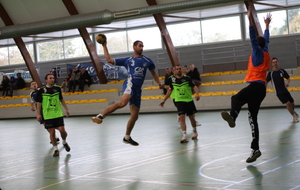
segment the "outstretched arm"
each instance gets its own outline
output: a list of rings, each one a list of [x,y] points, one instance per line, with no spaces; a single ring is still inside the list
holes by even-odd
[[[154,71],[150,71],[152,75],[152,76],[155,81],[159,86],[161,89],[162,87],[162,83],[161,85],[160,80],[156,72]]]
[[[106,59],[107,62],[113,64],[114,64],[114,59],[112,58],[111,57],[108,50],[107,46],[107,42],[103,43],[102,46],[104,51],[104,55]]]

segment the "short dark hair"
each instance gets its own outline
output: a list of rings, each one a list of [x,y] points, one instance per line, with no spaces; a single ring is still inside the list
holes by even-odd
[[[259,46],[263,49],[265,47],[266,41],[264,37],[260,36],[258,36],[257,39]]]
[[[49,75],[55,76],[52,74],[52,73],[47,73],[49,74],[46,74],[45,79],[46,81]]]
[[[278,61],[279,61],[278,58],[274,57],[273,56],[272,61],[275,59]]]
[[[137,45],[139,42],[144,43],[142,41],[138,40],[136,40],[133,44],[133,46],[137,46]]]
[[[30,86],[33,82],[37,82],[33,80],[30,82]]]

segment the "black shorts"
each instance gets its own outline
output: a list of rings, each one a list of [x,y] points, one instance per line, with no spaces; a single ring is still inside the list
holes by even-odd
[[[291,104],[292,102],[293,104],[294,100],[289,92],[284,93],[278,94],[277,95],[277,96],[282,103],[284,104],[288,102],[288,100]]]
[[[63,117],[61,117],[59,118],[52,119],[46,120],[45,121],[45,129],[54,128],[55,128],[59,127],[64,126],[64,121]]]
[[[178,115],[183,115],[181,114],[185,115],[186,114],[187,116],[192,115],[197,112],[195,105],[193,101],[189,102],[174,102],[176,107],[177,107]]]

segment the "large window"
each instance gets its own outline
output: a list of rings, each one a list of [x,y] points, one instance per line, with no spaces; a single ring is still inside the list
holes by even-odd
[[[215,42],[233,40],[237,40],[241,39],[241,34],[240,17],[238,16],[232,16],[234,17],[229,17],[214,19],[207,20],[201,21],[202,28],[203,42],[204,43]]]
[[[168,30],[174,46],[180,46],[187,45],[200,44],[202,43],[201,38],[201,33],[200,29],[201,29],[200,25],[200,21],[196,21],[194,22],[183,23],[177,24],[171,24],[167,26]]]
[[[9,63],[8,48],[6,47],[2,47],[4,48],[0,48],[0,66],[8,65]]]
[[[42,42],[37,44],[38,60],[39,61],[46,61],[63,59],[64,57],[63,45],[63,41],[61,40],[54,40],[52,41]]]
[[[289,30],[290,34],[299,33],[300,33],[300,8],[296,9],[293,9],[288,11],[289,28]]]
[[[126,31],[119,31],[121,32],[117,32],[105,33],[105,34],[107,38],[107,45],[110,53],[117,53],[126,52],[128,51],[127,42]],[[100,54],[104,54],[103,51],[103,49],[100,44],[96,43],[98,51],[96,51]]]
[[[143,42],[144,44],[144,50],[146,50],[162,48],[161,36],[158,27],[150,27],[152,28],[148,28],[133,30],[129,30],[128,33],[128,42],[129,50],[132,51],[132,46],[134,42],[134,41],[139,40]]]
[[[89,56],[89,54],[82,38],[80,37],[74,37],[72,38],[68,38],[63,40],[64,46],[65,58],[69,58],[80,57]]]

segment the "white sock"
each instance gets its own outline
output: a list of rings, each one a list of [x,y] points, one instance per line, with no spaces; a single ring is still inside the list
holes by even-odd
[[[54,150],[58,150],[58,147],[57,146],[53,146]]]
[[[66,140],[62,139],[62,143],[65,144],[67,143]]]
[[[193,132],[197,132],[196,127],[193,127]]]
[[[128,140],[130,139],[130,135],[125,135],[125,139]]]

